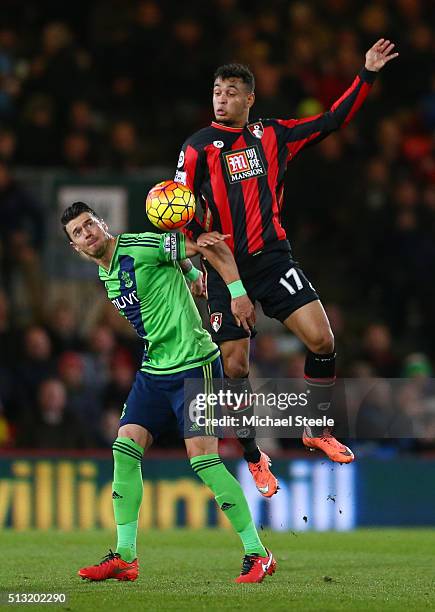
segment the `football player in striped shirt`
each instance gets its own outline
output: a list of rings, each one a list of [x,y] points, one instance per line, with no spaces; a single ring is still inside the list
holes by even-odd
[[[367,98],[377,73],[398,54],[389,40],[379,39],[366,53],[364,66],[346,91],[326,112],[301,119],[250,119],[249,114],[255,100],[253,73],[245,66],[236,63],[222,66],[216,71],[213,87],[214,121],[188,138],[184,143],[179,157],[175,180],[182,182],[192,190],[202,204],[203,214],[192,221],[184,231],[203,245],[213,245],[212,231],[231,235],[227,242],[233,253],[244,285],[253,303],[259,301],[266,316],[277,319],[306,346],[305,377],[309,394],[308,413],[311,418],[323,417],[330,406],[335,379],[335,343],[329,322],[316,291],[294,259],[280,218],[283,201],[284,179],[288,164],[304,149],[319,142],[333,132],[347,125]],[[255,334],[236,325],[231,315],[230,302],[220,277],[209,263],[205,262],[207,273],[207,296],[213,338],[220,346],[227,385],[238,393],[249,389],[249,337]],[[250,432],[242,431],[239,440],[244,448],[244,455],[261,495],[269,497],[277,491],[277,480],[270,471],[268,457],[258,448],[253,427]],[[306,427],[302,441],[308,448],[322,450],[333,462],[348,463],[354,460],[352,451],[333,437],[329,429]],[[290,193],[288,206],[300,206],[300,202],[292,203]]]

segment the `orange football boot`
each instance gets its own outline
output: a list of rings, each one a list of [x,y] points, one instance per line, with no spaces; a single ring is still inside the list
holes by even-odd
[[[248,467],[255,482],[257,490],[265,497],[268,498],[274,495],[279,489],[277,478],[272,473],[270,469],[271,464],[271,460],[264,452],[260,451],[260,461],[256,463],[248,462]]]
[[[276,570],[277,563],[270,551],[266,549],[267,555],[266,557],[262,557],[258,554],[245,555],[243,560],[241,573],[235,580],[236,583],[261,583],[266,575],[272,575]]]
[[[78,575],[83,579],[87,579],[93,581],[100,581],[110,579],[114,579],[122,581],[135,581],[138,576],[138,560],[136,559],[130,563],[123,560],[118,553],[114,553],[109,549],[109,554],[105,556],[99,564],[83,568],[78,571]]]
[[[317,449],[323,451],[331,461],[342,463],[351,463],[355,459],[353,452],[347,447],[334,438],[328,430],[325,430],[320,437],[311,437],[311,431],[306,428],[305,427],[302,438],[303,444],[308,448],[313,451]]]

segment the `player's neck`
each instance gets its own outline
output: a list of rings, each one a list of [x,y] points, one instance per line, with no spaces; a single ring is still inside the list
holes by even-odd
[[[106,270],[109,271],[112,259],[116,246],[116,238],[111,235],[108,241],[107,246],[103,256],[99,258],[94,258],[95,262]]]
[[[244,116],[237,119],[230,121],[225,122],[219,121],[215,118],[215,123],[219,124],[225,127],[234,128],[243,128],[247,125],[249,118],[248,116]]]

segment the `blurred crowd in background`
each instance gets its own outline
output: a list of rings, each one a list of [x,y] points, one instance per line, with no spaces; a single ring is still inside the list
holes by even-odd
[[[340,377],[409,377],[418,382],[404,396],[402,409],[413,420],[417,441],[397,444],[404,449],[435,449],[435,392],[431,383],[435,356],[435,77],[434,5],[423,0],[363,0],[269,1],[216,0],[187,2],[119,0],[68,3],[2,0],[0,26],[0,447],[65,448],[109,447],[115,435],[120,413],[140,360],[142,347],[102,293],[85,325],[78,310],[67,300],[47,301],[47,283],[41,265],[49,227],[40,202],[14,178],[17,168],[64,168],[86,176],[103,169],[121,175],[157,165],[174,169],[182,141],[211,120],[211,87],[214,68],[228,61],[247,62],[255,74],[257,100],[251,117],[301,117],[325,111],[340,96],[363,66],[365,51],[381,36],[394,41],[401,56],[382,71],[367,101],[350,125],[302,154],[289,165],[283,219],[295,255],[325,302],[336,339]],[[300,377],[303,373],[304,355],[302,345],[260,317],[259,333],[252,345],[252,374],[260,376]],[[23,318],[9,289],[18,275],[26,285],[27,315]],[[366,410],[361,431],[370,437],[369,422],[377,419],[382,401],[382,391]],[[174,434],[160,443],[174,444]]]

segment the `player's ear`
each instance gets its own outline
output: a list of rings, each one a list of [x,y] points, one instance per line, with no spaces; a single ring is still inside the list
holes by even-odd
[[[256,93],[252,92],[247,97],[248,108],[251,108],[253,105],[255,101],[255,94]]]
[[[69,243],[73,250],[75,250],[75,251],[80,253],[80,250],[74,242],[70,241],[70,243]]]

